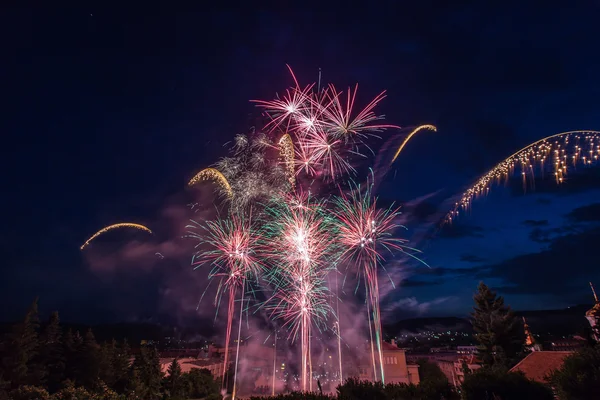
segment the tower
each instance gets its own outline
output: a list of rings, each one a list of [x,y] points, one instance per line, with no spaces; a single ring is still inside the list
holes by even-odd
[[[526,321],[525,317],[522,317],[523,322],[524,326],[525,340],[525,348],[533,352],[534,351],[541,351],[541,346],[535,342],[535,340]]]
[[[589,322],[592,329],[592,336],[596,341],[600,341],[600,336],[599,332],[600,326],[600,303],[592,283],[590,282],[590,286],[594,297],[595,303],[591,309],[586,312],[586,318]]]

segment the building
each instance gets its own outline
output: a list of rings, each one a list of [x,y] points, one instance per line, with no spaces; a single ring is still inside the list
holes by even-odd
[[[591,309],[586,312],[586,318],[592,328],[592,335],[596,341],[600,341],[600,335],[599,331],[600,327],[600,303],[599,301],[592,283],[590,281],[590,286],[594,297],[595,303]]]
[[[382,353],[384,377],[385,383],[393,383],[418,384],[419,380],[418,364],[408,364],[404,350],[397,347],[394,339],[392,343],[382,342]],[[364,361],[359,369],[359,378],[363,380],[371,380],[369,381],[379,380],[379,375],[375,380],[372,365],[367,365]]]
[[[464,355],[456,359],[437,360],[437,364],[446,376],[449,382],[458,387],[464,380],[465,370],[468,369],[471,373],[481,368],[481,364],[474,354],[469,355]]]
[[[210,371],[214,378],[223,377],[223,369],[224,365],[222,360],[214,359],[200,359],[189,357],[176,360],[180,366],[183,373],[189,372],[193,369],[206,369]],[[174,358],[161,358],[160,363],[161,369],[164,374],[168,376],[168,369],[172,362],[173,362]]]
[[[535,351],[528,355],[510,370],[512,372],[521,372],[529,379],[542,383],[547,383],[546,378],[554,371],[561,368],[566,357],[573,353],[569,351]]]
[[[477,346],[473,345],[470,345],[466,346],[457,346],[456,349],[457,354],[461,355],[470,355],[475,354],[477,350]]]

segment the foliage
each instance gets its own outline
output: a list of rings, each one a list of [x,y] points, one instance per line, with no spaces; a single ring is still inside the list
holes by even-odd
[[[334,400],[336,397],[310,392],[290,392],[292,393],[281,394],[274,396],[265,397],[259,396],[251,396],[248,400],[267,400],[265,399],[274,400]]]
[[[11,392],[11,400],[46,400],[50,399],[50,395],[46,389],[40,387],[27,385],[24,385]]]
[[[174,358],[167,371],[167,376],[163,386],[169,395],[173,399],[179,399],[184,397],[185,390],[185,386],[182,378],[182,374],[181,367],[178,362],[176,357]]]
[[[205,369],[192,369],[190,372],[182,375],[182,379],[185,387],[185,393],[192,398],[203,398],[212,395],[219,395],[219,384],[212,376],[209,370]]]
[[[64,348],[62,342],[62,331],[60,325],[60,321],[58,312],[53,312],[50,317],[49,321],[41,337],[41,345],[39,363],[45,367],[46,371],[46,378],[45,383],[51,393],[58,390],[64,378],[65,368]]]
[[[33,385],[39,384],[43,378],[43,372],[33,364],[33,360],[37,357],[39,349],[39,342],[38,331],[39,327],[38,304],[37,297],[30,307],[22,323],[15,325],[11,333],[6,340],[7,344],[2,362],[6,380],[10,381],[10,387],[16,389],[26,384]]]
[[[562,400],[581,400],[595,398],[600,392],[600,347],[597,346],[590,349],[585,349],[571,355],[566,358],[561,368],[553,373],[549,378],[554,388]]]
[[[498,296],[481,281],[477,292],[474,296],[475,305],[471,320],[476,339],[479,343],[478,348],[478,355],[484,366],[501,366],[508,368],[516,363],[523,354],[524,333],[517,319],[509,306],[505,306],[503,296]]]
[[[433,364],[431,365],[426,365],[427,372],[425,372],[427,380],[422,382],[418,385],[410,384],[388,384],[384,385],[380,382],[361,381],[354,378],[347,379],[344,384],[337,387],[338,400],[360,400],[364,399],[375,400],[444,400],[457,399],[458,397],[439,368]]]
[[[463,400],[476,400],[487,399],[504,400],[521,399],[552,400],[554,396],[551,389],[546,385],[527,379],[522,373],[514,372],[504,372],[498,369],[488,368],[482,368],[466,376],[461,387]]]

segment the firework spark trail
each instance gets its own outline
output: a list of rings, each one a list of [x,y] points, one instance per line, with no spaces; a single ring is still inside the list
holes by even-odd
[[[403,149],[413,136],[417,133],[423,130],[429,130],[435,132],[437,132],[437,128],[435,126],[431,125],[422,125],[417,127],[407,135],[395,153],[390,163],[390,165],[394,163],[395,161],[399,156]]]
[[[281,130],[295,140],[296,166],[312,177],[320,173],[333,182],[338,176],[349,173],[355,173],[354,169],[347,159],[348,154],[362,155],[358,149],[365,144],[364,139],[373,136],[385,129],[398,127],[394,125],[376,123],[385,117],[375,114],[374,109],[385,97],[385,92],[379,93],[364,109],[354,112],[358,85],[353,90],[349,87],[345,100],[342,92],[330,85],[321,92],[313,92],[314,83],[302,89],[291,69],[290,70],[296,86],[287,90],[283,98],[270,101],[255,100],[254,102],[265,110],[271,120],[265,128],[271,131]]]
[[[215,297],[215,303],[218,312],[218,305],[225,291],[229,293],[226,334],[225,350],[222,385],[225,386],[225,371],[227,371],[229,359],[229,347],[234,310],[234,306],[237,289],[241,288],[241,296],[240,300],[243,304],[247,279],[256,276],[259,271],[260,265],[256,254],[259,241],[259,236],[254,227],[251,217],[245,218],[233,215],[226,219],[219,219],[212,221],[207,221],[203,224],[188,225],[189,237],[198,238],[197,251],[193,258],[192,263],[196,269],[208,264],[213,266],[208,275],[209,281],[218,277],[220,281]],[[236,385],[238,358],[236,354],[236,360],[234,380],[234,393]],[[241,309],[239,317],[241,322],[243,309]],[[202,232],[196,231],[199,226]],[[238,347],[240,338],[238,333]]]
[[[150,229],[143,225],[135,223],[118,223],[103,228],[93,234],[90,238],[86,240],[80,248],[81,251],[86,247],[95,239],[99,236],[111,230],[121,228],[132,228],[140,230],[145,231],[151,234],[154,233]]]
[[[286,168],[286,171],[288,175],[288,179],[292,189],[293,190],[296,184],[295,179],[295,150],[293,142],[289,134],[285,134],[279,139],[278,143],[280,148],[280,153]]]
[[[330,295],[325,279],[330,267],[327,258],[333,255],[330,222],[324,215],[322,203],[314,201],[309,197],[295,196],[294,200],[275,205],[267,209],[272,216],[271,223],[266,226],[270,262],[274,267],[268,278],[276,289],[268,307],[271,311],[272,317],[283,320],[282,328],[288,329],[289,337],[293,342],[299,335],[301,347],[301,370],[303,391],[312,387],[310,342],[312,326],[321,327],[331,312],[329,300]]]
[[[222,173],[218,170],[214,168],[206,168],[199,172],[188,182],[188,186],[192,186],[202,181],[206,180],[210,180],[214,181],[218,183],[221,189],[226,196],[231,199],[233,195],[231,187],[228,181]]]
[[[567,175],[569,164],[574,167],[578,164],[585,165],[596,164],[600,155],[600,131],[570,131],[548,136],[526,146],[502,161],[481,177],[469,188],[462,194],[460,200],[456,202],[454,208],[445,216],[445,222],[450,222],[458,216],[461,210],[469,209],[474,199],[488,193],[494,183],[498,183],[502,180],[507,180],[513,173],[516,167],[520,167],[524,190],[527,186],[528,180],[535,181],[535,167],[543,174],[546,167],[551,167],[557,185],[563,182]]]
[[[372,184],[368,183],[363,189],[360,185],[354,185],[349,195],[343,192],[334,199],[335,208],[334,212],[338,225],[337,239],[343,247],[341,254],[341,260],[350,260],[352,265],[356,265],[358,275],[364,277],[367,303],[367,313],[374,332],[380,366],[381,380],[385,382],[382,360],[383,360],[381,346],[382,334],[379,304],[378,268],[384,259],[380,251],[384,249],[390,252],[397,251],[409,254],[416,251],[415,249],[405,246],[407,240],[391,236],[393,232],[400,227],[395,221],[399,213],[399,209],[377,209],[376,200],[371,194]],[[374,353],[372,354],[373,368],[377,370]]]

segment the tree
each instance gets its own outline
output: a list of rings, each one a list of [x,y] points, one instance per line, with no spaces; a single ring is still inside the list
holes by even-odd
[[[212,376],[211,372],[207,369],[202,369],[194,368],[189,373],[183,374],[182,379],[185,382],[187,395],[192,398],[203,398],[212,395],[219,395],[219,384]]]
[[[185,396],[185,387],[183,384],[181,367],[178,362],[176,358],[174,358],[167,371],[167,376],[165,379],[165,390],[168,390],[171,398],[174,399],[179,399]]]
[[[143,347],[138,355],[137,354],[131,369],[130,380],[127,392],[139,395],[145,400],[153,400],[161,398],[161,388],[162,372],[160,366],[160,362],[156,348],[152,347]]]
[[[30,307],[22,323],[15,325],[8,339],[3,363],[5,374],[5,378],[11,383],[11,387],[15,389],[26,384],[33,385],[39,384],[43,378],[43,371],[39,370],[39,365],[34,365],[34,360],[38,354],[39,348],[39,341],[38,332],[39,326],[38,303],[37,297]]]
[[[580,400],[596,398],[600,392],[600,347],[597,346],[590,349],[585,349],[571,355],[565,359],[562,367],[551,375],[549,379],[558,394],[560,399],[569,400]]]
[[[163,375],[160,365],[160,361],[157,349],[153,347],[142,349],[145,354],[145,360],[144,367],[142,370],[142,377],[147,389],[146,396],[146,400],[161,399],[161,383]]]
[[[477,400],[486,399],[503,400],[522,399],[553,400],[554,396],[552,390],[545,385],[528,379],[521,373],[515,372],[505,372],[498,369],[486,368],[482,368],[466,376],[461,386],[462,396],[464,400]]]
[[[81,344],[79,335],[74,335],[71,329],[69,329],[64,336],[63,341],[63,352],[65,359],[65,378],[69,380],[74,382],[78,378],[80,374],[79,357]]]
[[[480,282],[477,292],[474,297],[475,305],[471,320],[472,325],[475,332],[475,337],[479,344],[477,348],[479,358],[482,360],[484,366],[494,366],[504,368],[508,368],[518,361],[518,357],[523,353],[524,334],[517,319],[509,306],[505,306],[503,298],[488,288],[484,283]]]
[[[83,362],[81,366],[81,375],[79,384],[83,385],[87,389],[95,390],[99,382],[100,352],[100,348],[91,329],[88,330],[83,341],[82,354]]]
[[[114,356],[113,361],[113,367],[114,383],[112,388],[118,393],[125,393],[126,388],[129,374],[130,366],[130,350],[128,344],[126,340],[125,339],[121,345],[118,348]]]
[[[416,387],[418,393],[417,397],[421,399],[453,399],[458,397],[458,396],[453,387],[449,382],[446,376],[437,364],[424,359],[417,360],[419,367],[419,371],[420,383]]]
[[[59,389],[64,377],[65,367],[65,362],[63,345],[61,340],[62,336],[58,312],[53,312],[50,317],[49,321],[41,337],[40,362],[46,368],[46,385],[51,393],[55,392]]]
[[[118,351],[117,346],[117,342],[113,339],[111,342],[103,343],[100,347],[98,365],[98,373],[99,379],[103,382],[110,388],[114,388],[115,380],[115,371],[114,367],[115,363],[115,358]]]

